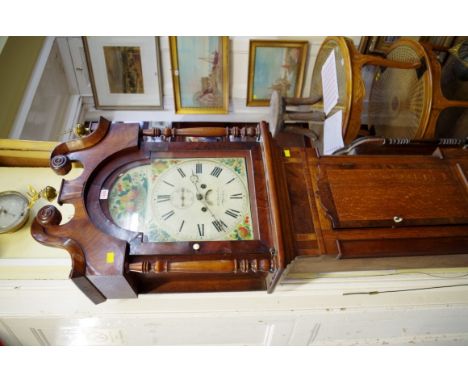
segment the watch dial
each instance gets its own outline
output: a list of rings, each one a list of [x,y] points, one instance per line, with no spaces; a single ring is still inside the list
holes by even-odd
[[[254,240],[245,158],[191,158],[189,159],[156,159],[149,165],[138,166],[123,173],[111,187],[109,197],[109,211],[115,223],[125,229],[144,233],[150,242],[203,241],[232,240]]]
[[[0,233],[5,232],[19,228],[25,221],[28,214],[28,202],[26,198],[20,194],[15,192],[3,192],[0,197]]]

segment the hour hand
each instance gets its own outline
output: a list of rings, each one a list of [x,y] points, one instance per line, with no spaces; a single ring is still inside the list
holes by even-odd
[[[203,196],[199,191],[197,184],[199,180],[197,175],[194,174],[192,170],[192,175],[190,176],[190,180],[194,185],[196,189],[196,194],[197,200],[200,200],[200,202],[203,198]]]
[[[192,170],[192,175],[190,177],[190,181],[195,185],[197,184],[199,179],[198,180],[198,176],[193,173],[193,172]]]

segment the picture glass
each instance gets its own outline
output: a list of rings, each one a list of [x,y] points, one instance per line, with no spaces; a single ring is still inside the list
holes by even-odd
[[[177,37],[177,51],[179,66],[179,74],[181,101],[181,107],[186,108],[222,108],[224,100],[223,89],[223,69],[222,40],[218,37]]]
[[[298,48],[259,47],[257,46],[256,50],[253,86],[253,99],[269,99],[273,91],[276,90],[283,96],[291,97],[295,95],[296,89],[298,72],[300,64],[301,50]]]
[[[97,109],[145,110],[156,109],[162,109],[163,105],[160,60],[159,37],[144,37],[128,36],[116,37],[96,36],[83,38],[95,105]]]
[[[128,93],[132,94],[139,93],[144,93],[144,88],[142,68],[140,48],[136,47],[108,46],[104,46],[103,48],[106,66],[106,71],[110,89],[110,93]]]

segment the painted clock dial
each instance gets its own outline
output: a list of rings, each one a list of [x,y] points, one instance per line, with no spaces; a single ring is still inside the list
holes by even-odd
[[[254,240],[245,158],[231,157],[228,158],[186,158],[174,159],[158,158],[147,164],[132,168],[122,173],[110,188],[109,199],[109,212],[115,224],[130,231],[143,232],[149,242],[205,241]]]

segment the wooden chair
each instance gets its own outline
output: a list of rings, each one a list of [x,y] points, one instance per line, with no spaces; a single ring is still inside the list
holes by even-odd
[[[427,53],[429,60],[429,69],[431,72],[433,84],[432,89],[432,101],[429,119],[427,124],[425,137],[434,137],[436,133],[437,121],[442,111],[448,108],[453,108],[457,107],[462,108],[468,108],[468,100],[455,100],[447,99],[444,95],[441,87],[442,69],[436,55],[435,51],[440,50],[445,50],[445,48],[436,47],[426,43],[421,43]]]
[[[378,73],[373,83],[369,99],[369,125],[373,127],[377,136],[389,138],[432,139],[436,136],[437,121],[442,111],[452,107],[468,107],[468,101],[450,100],[443,95],[441,84],[441,66],[434,51],[444,49],[410,39],[400,39],[391,46],[387,54],[387,58],[404,62],[423,62],[424,66],[414,72],[388,69]]]
[[[304,113],[300,111],[296,112],[289,111],[285,113],[287,108],[293,106],[317,105],[323,96],[321,71],[323,65],[333,50],[334,51],[336,64],[339,98],[337,104],[331,111],[330,115],[339,110],[343,111],[342,128],[344,143],[350,144],[358,135],[361,128],[361,118],[366,91],[364,82],[361,73],[364,66],[371,65],[389,68],[398,68],[413,71],[421,66],[421,62],[404,62],[371,55],[361,54],[349,38],[330,36],[325,39],[321,46],[316,59],[312,76],[311,95],[307,98],[281,99],[274,95],[273,104],[270,104],[272,116],[270,119],[271,131],[274,137],[284,126],[284,121],[288,119],[296,121],[322,121],[325,115],[312,111]],[[312,133],[305,128],[303,135],[309,135]],[[301,133],[300,129],[293,132]]]
[[[367,88],[362,74],[364,66],[373,66],[406,70],[413,72],[421,67],[421,61],[404,62],[378,56],[365,54],[360,53],[351,39],[343,37],[327,37],[320,48],[314,67],[312,78],[311,91],[310,97],[322,95],[322,86],[321,71],[322,67],[332,50],[334,50],[336,59],[339,96],[338,102],[331,114],[339,110],[343,110],[343,120],[342,125],[343,139],[347,145],[359,136],[361,130],[362,117]]]
[[[423,63],[419,70],[409,71],[394,69],[386,69],[376,73],[369,95],[368,118],[368,125],[374,129],[377,137],[423,139],[431,136],[425,133],[428,122],[431,108],[433,79],[431,70],[428,70],[429,55],[419,42],[406,39],[400,39],[388,49],[387,57],[397,61],[406,62]]]

